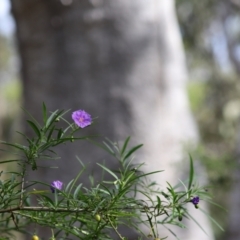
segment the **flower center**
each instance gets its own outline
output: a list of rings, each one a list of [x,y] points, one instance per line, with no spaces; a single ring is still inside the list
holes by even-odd
[[[84,122],[84,118],[82,117],[80,117],[79,120],[79,122]]]

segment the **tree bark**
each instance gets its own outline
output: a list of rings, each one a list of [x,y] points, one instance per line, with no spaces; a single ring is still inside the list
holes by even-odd
[[[43,100],[50,110],[61,109],[83,109],[95,116],[100,116],[95,125],[83,130],[83,134],[88,135],[99,134],[107,137],[114,141],[123,140],[131,134],[133,144],[143,142],[144,146],[134,162],[145,162],[143,171],[165,170],[165,173],[153,176],[152,180],[162,184],[167,180],[174,183],[181,174],[175,164],[180,164],[184,155],[183,144],[196,143],[198,136],[197,130],[190,111],[186,91],[186,83],[187,75],[183,50],[174,9],[174,1],[142,0],[134,1],[124,0],[88,1],[26,0],[22,1],[12,0],[12,11],[17,23],[17,35],[22,65],[22,72],[25,108],[33,114],[36,118],[40,119],[40,111]],[[29,176],[50,182],[61,177],[62,181],[67,182],[76,175],[80,166],[73,156],[78,155],[95,175],[98,179],[97,171],[95,163],[106,159],[107,165],[116,168],[116,164],[100,150],[87,143],[79,142],[58,149],[58,153],[63,158],[56,163],[60,170],[40,169]],[[198,227],[192,227],[187,230],[176,231],[180,238],[208,240],[212,239],[211,232],[205,218],[203,227],[210,232],[210,236],[204,235]],[[86,183],[89,179],[81,179]]]

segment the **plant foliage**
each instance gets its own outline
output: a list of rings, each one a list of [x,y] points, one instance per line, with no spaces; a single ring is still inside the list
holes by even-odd
[[[181,182],[181,186],[174,187],[167,183],[167,189],[162,189],[155,183],[150,182],[149,175],[160,173],[161,171],[146,173],[141,172],[142,164],[133,165],[134,154],[143,144],[129,148],[130,136],[126,139],[122,146],[109,140],[100,144],[94,141],[89,136],[81,137],[74,137],[75,132],[81,130],[74,122],[70,123],[63,117],[69,111],[57,110],[49,115],[45,104],[42,105],[43,123],[42,126],[30,113],[26,112],[31,119],[26,121],[33,132],[35,137],[31,138],[19,132],[25,138],[25,145],[0,141],[4,145],[10,148],[17,158],[0,162],[10,164],[16,162],[19,166],[19,171],[1,171],[0,176],[0,239],[14,238],[14,231],[26,233],[26,226],[31,223],[52,228],[52,235],[49,239],[70,239],[74,236],[81,240],[94,239],[127,239],[124,231],[120,232],[120,226],[134,229],[139,239],[147,236],[156,239],[163,239],[167,236],[160,236],[158,230],[161,225],[169,224],[184,227],[181,222],[183,218],[192,218],[186,207],[189,203],[199,208],[197,199],[206,200],[211,199],[203,188],[194,183],[194,174],[193,161],[190,156],[190,167],[189,180],[187,184]],[[81,183],[80,179],[86,168],[80,160],[81,170],[77,176],[68,183],[61,184],[57,181],[50,183],[35,181],[26,181],[25,178],[28,171],[37,171],[40,162],[44,159],[53,159],[58,158],[53,147],[66,142],[71,142],[77,140],[86,140],[94,143],[105,150],[119,162],[119,168],[114,170],[105,165],[97,163],[97,167],[111,177],[110,181],[105,180],[88,188]],[[140,230],[141,223],[145,225],[150,229],[147,233]],[[67,125],[64,129],[58,126],[60,120]],[[31,205],[31,198],[37,198],[37,205]],[[36,184],[41,185],[43,190],[35,190]],[[39,239],[35,232],[32,239]]]

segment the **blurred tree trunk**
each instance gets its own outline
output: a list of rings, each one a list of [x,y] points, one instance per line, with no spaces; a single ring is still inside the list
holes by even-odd
[[[184,55],[175,13],[173,1],[144,0],[132,1],[126,0],[104,1],[91,0],[87,1],[65,0],[12,0],[12,11],[17,23],[17,35],[22,64],[22,75],[24,87],[24,94],[25,108],[40,120],[41,103],[44,101],[50,110],[61,109],[83,109],[95,116],[100,116],[95,125],[83,130],[83,134],[100,134],[114,140],[122,140],[131,134],[134,143],[145,143],[135,162],[146,162],[143,170],[152,171],[164,169],[166,173],[154,176],[152,180],[162,183],[166,180],[174,183],[181,174],[175,165],[180,164],[184,155],[182,145],[189,142],[196,143],[198,136],[196,128],[190,112],[186,91],[186,82],[187,78]],[[86,143],[77,142],[57,150],[62,158],[57,164],[60,170],[40,169],[31,175],[50,182],[54,179],[60,179],[66,182],[72,179],[80,166],[73,156],[78,155],[91,170],[95,163],[104,159],[114,168],[116,164],[100,150]],[[176,232],[180,238],[208,240],[212,239],[211,234],[205,218],[197,219],[211,235],[207,236],[196,226]]]

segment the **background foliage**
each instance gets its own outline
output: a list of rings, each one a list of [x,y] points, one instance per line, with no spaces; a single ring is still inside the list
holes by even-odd
[[[213,190],[214,194],[225,208],[229,210],[229,196],[231,187],[234,182],[232,173],[237,166],[236,157],[236,151],[238,147],[237,139],[239,128],[240,106],[240,98],[239,65],[240,67],[239,48],[240,30],[238,26],[240,21],[239,15],[240,7],[238,1],[218,1],[213,0],[195,1],[177,0],[177,11],[186,52],[191,81],[189,84],[189,94],[191,101],[193,111],[198,122],[201,138],[201,143],[198,148],[197,153],[199,157],[204,163],[207,168],[209,177],[210,184],[214,186]],[[217,219],[219,219],[226,228],[228,220],[225,213],[212,208],[212,212]],[[227,235],[216,230],[216,239],[226,239]]]

